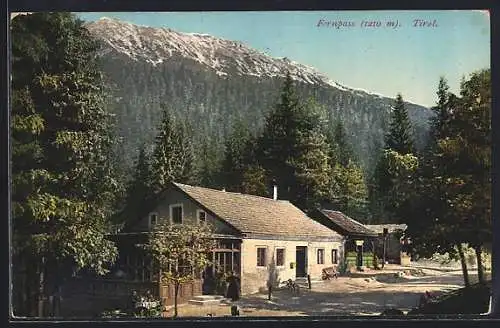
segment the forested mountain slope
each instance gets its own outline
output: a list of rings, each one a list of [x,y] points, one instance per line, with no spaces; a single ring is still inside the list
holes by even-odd
[[[87,27],[102,43],[101,59],[102,67],[110,82],[116,102],[117,132],[123,139],[123,146],[120,152],[128,165],[135,156],[140,143],[152,144],[161,115],[160,104],[165,104],[172,112],[175,117],[191,126],[194,136],[198,142],[208,142],[216,147],[222,147],[222,142],[236,120],[241,120],[257,133],[263,124],[265,116],[277,101],[285,74],[289,71],[296,83],[298,93],[305,101],[311,98],[324,109],[329,120],[333,124],[337,119],[342,121],[359,160],[366,169],[371,170],[377,155],[377,151],[383,144],[383,139],[394,99],[343,86],[310,67],[282,58],[274,58],[253,49],[241,43],[217,38],[208,35],[180,33],[172,30],[139,26],[112,19],[104,18],[94,22],[87,23]],[[406,103],[413,124],[417,145],[423,145],[431,110],[422,106]]]

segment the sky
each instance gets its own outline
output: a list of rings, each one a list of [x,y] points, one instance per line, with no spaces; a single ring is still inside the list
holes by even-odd
[[[452,92],[458,93],[461,79],[476,70],[490,67],[490,20],[488,12],[469,10],[447,10],[443,11],[345,11],[251,12],[172,12],[76,13],[83,20],[96,20],[102,17],[110,17],[145,26],[170,28],[180,32],[209,34],[221,38],[238,41],[274,57],[284,57],[315,68],[333,80],[350,87],[369,91],[391,97],[400,92],[405,100],[427,106],[433,106],[436,101],[436,93],[439,77],[444,76],[448,81]]]

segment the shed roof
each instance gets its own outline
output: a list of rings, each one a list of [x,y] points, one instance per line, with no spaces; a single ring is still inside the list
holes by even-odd
[[[339,211],[335,211],[331,210],[322,209],[318,211],[330,222],[334,224],[337,229],[339,233],[346,235],[359,236],[369,237],[373,237],[377,236],[377,233],[361,223],[349,217],[343,213]]]

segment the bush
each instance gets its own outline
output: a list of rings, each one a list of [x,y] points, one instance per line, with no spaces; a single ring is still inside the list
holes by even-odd
[[[125,311],[124,311],[121,309],[117,309],[115,310],[109,310],[102,312],[101,317],[104,318],[123,318],[130,317],[131,315]]]
[[[134,313],[134,317],[139,318],[157,318],[162,317],[162,309],[161,305],[158,305],[158,306],[148,309],[139,309]]]
[[[343,262],[339,264],[338,269],[339,274],[342,275],[346,274],[346,273],[348,270],[348,266],[346,262]]]
[[[103,312],[101,316],[105,318],[133,317],[140,318],[153,318],[162,316],[162,310],[161,301],[152,296],[151,291],[147,291],[139,295],[136,291],[132,291],[132,293],[130,296],[130,302],[127,309],[119,309],[108,311]],[[150,302],[156,302],[156,306],[149,308],[137,308],[136,304],[141,301]]]

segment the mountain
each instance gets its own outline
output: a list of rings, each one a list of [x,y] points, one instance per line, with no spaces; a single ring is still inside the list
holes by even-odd
[[[117,132],[123,139],[122,155],[125,163],[130,164],[140,143],[152,144],[160,118],[160,105],[165,103],[177,119],[189,124],[197,140],[213,143],[220,148],[232,125],[237,120],[243,120],[255,133],[262,127],[266,114],[271,110],[278,99],[284,76],[288,70],[296,83],[298,92],[302,99],[313,98],[325,111],[333,127],[334,120],[342,120],[356,154],[365,168],[372,169],[376,158],[377,151],[383,144],[383,140],[394,99],[362,90],[346,87],[322,74],[313,68],[284,58],[274,58],[237,41],[226,40],[205,34],[183,33],[169,29],[140,26],[109,18],[103,18],[97,21],[86,23],[86,27],[103,45],[100,55],[103,70],[109,80],[116,102]],[[428,127],[428,120],[432,113],[428,108],[414,104],[406,103],[409,113],[418,147],[423,145]]]

